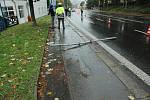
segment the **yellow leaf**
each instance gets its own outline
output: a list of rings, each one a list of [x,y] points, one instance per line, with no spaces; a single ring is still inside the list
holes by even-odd
[[[52,96],[52,92],[48,92],[47,94],[48,96]]]
[[[14,44],[11,46],[15,47],[17,45]]]
[[[0,77],[3,78],[7,76],[7,74],[4,74]]]
[[[128,96],[129,100],[134,100],[136,99],[132,96]]]

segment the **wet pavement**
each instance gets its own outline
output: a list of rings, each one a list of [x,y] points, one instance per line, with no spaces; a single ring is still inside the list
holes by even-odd
[[[52,47],[48,45],[49,42],[60,43],[61,40],[59,35],[60,35],[58,30],[54,30],[50,29],[49,34],[45,48],[44,55],[42,62],[42,64],[40,70],[38,81],[37,86],[38,84],[37,93],[37,100],[70,100],[70,96],[68,86],[68,80],[64,65],[63,56],[62,57],[61,47],[59,46]]]
[[[41,93],[39,100],[43,99],[47,100],[49,99],[72,100],[128,100],[130,96],[134,98],[139,99],[148,100],[149,94],[150,89],[143,82],[137,78],[129,71],[124,68],[126,67],[116,60],[110,55],[96,42],[89,43],[88,45],[70,45],[66,46],[52,45],[50,44],[71,44],[89,41],[90,37],[95,36],[98,38],[102,38],[114,36],[117,36],[117,34],[103,34],[103,32],[110,30],[105,30],[104,31],[105,27],[99,27],[97,23],[94,23],[88,14],[80,18],[80,13],[76,12],[72,14],[71,18],[65,18],[65,30],[62,29],[58,30],[57,28],[53,31],[53,35],[50,40],[51,42],[48,43],[49,46],[45,49],[50,53],[47,56],[48,59],[44,63],[43,68],[43,72],[40,73],[41,77],[41,81],[38,86],[46,88],[39,90],[39,94]],[[119,39],[111,41],[104,42],[113,45]],[[43,82],[47,83],[43,86],[41,85],[42,81]],[[92,29],[96,27],[94,26],[98,27],[94,30]],[[98,28],[102,31],[96,30]],[[89,32],[86,34],[87,30]]]
[[[61,49],[64,53],[63,54],[64,56],[65,66],[69,79],[69,87],[72,100],[127,100],[129,95],[130,95],[128,89],[117,77],[105,63],[97,57],[96,53],[93,50],[90,44],[88,45],[82,46],[76,47],[78,48],[70,49],[75,46],[73,46],[61,47]],[[61,30],[60,29],[60,33],[58,33],[60,36],[60,43],[64,43],[67,44],[83,42],[87,40],[83,35],[79,33],[77,28],[70,26],[72,25],[68,22],[70,21],[66,21],[66,27],[65,31]]]
[[[81,18],[79,10],[76,10],[76,12],[73,12],[71,18],[72,21],[77,25],[79,29],[88,31],[90,33],[97,38],[104,38],[112,36],[116,36],[117,38],[117,40],[111,42],[107,42],[106,44],[123,56],[127,58],[130,61],[141,69],[148,74],[150,74],[150,63],[149,61],[150,57],[149,52],[150,54],[150,37],[144,34],[148,32],[148,26],[150,25],[150,21],[140,16],[126,16],[111,14],[112,15],[103,12],[103,13],[92,11],[84,11],[84,16],[82,17]]]

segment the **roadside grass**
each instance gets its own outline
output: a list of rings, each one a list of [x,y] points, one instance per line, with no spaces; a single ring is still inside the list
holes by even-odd
[[[40,68],[41,65],[44,48],[45,42],[47,38],[48,34],[48,29],[50,22],[50,17],[48,16],[44,16],[44,17],[37,19],[38,26],[33,28],[31,23],[27,23],[8,28],[8,29],[0,33],[0,99],[13,100],[34,100],[35,98],[35,87]]]
[[[138,15],[143,14],[150,14],[150,9],[148,6],[147,8],[142,6],[137,7],[133,7],[129,6],[128,8],[118,7],[113,7],[102,9],[105,11],[114,12],[115,14],[115,12],[119,13],[130,14],[137,15],[140,14]]]

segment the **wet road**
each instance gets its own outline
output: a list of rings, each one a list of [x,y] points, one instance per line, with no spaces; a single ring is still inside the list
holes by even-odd
[[[80,15],[80,11],[78,10],[75,11],[77,12],[73,12],[71,18],[72,22],[76,24],[77,25],[79,29],[88,31],[90,33],[94,36],[98,38],[103,38],[112,36],[116,36],[117,38],[117,40],[110,42],[105,43],[110,46],[113,49],[126,58],[141,69],[145,72],[150,75],[150,60],[149,62],[150,56],[150,36],[145,35],[146,32],[147,34],[148,29],[149,21],[145,20],[139,16],[138,17],[128,16],[114,15],[110,15],[106,13],[105,12],[101,13],[90,11],[84,11],[84,15],[82,18]]]
[[[129,95],[130,95],[128,89],[124,85],[115,75],[102,60],[99,59],[96,54],[90,46],[91,45],[87,45],[83,46],[78,47],[80,48],[72,49],[68,49],[72,47],[62,47],[59,49],[65,50],[64,55],[66,70],[68,74],[69,78],[69,84],[72,100],[127,100]],[[65,22],[66,26],[65,32],[61,30],[59,34],[58,32],[58,40],[60,40],[60,43],[64,43],[69,44],[74,43],[83,42],[87,40],[83,35],[78,32],[77,28],[72,27],[70,23],[69,22]]]

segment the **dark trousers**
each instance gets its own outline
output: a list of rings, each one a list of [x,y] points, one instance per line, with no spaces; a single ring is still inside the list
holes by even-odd
[[[65,28],[64,23],[64,18],[58,18],[58,27],[60,30],[60,21],[62,21],[62,25],[64,29]]]
[[[55,16],[51,16],[52,22],[52,28],[54,28],[54,24]]]

